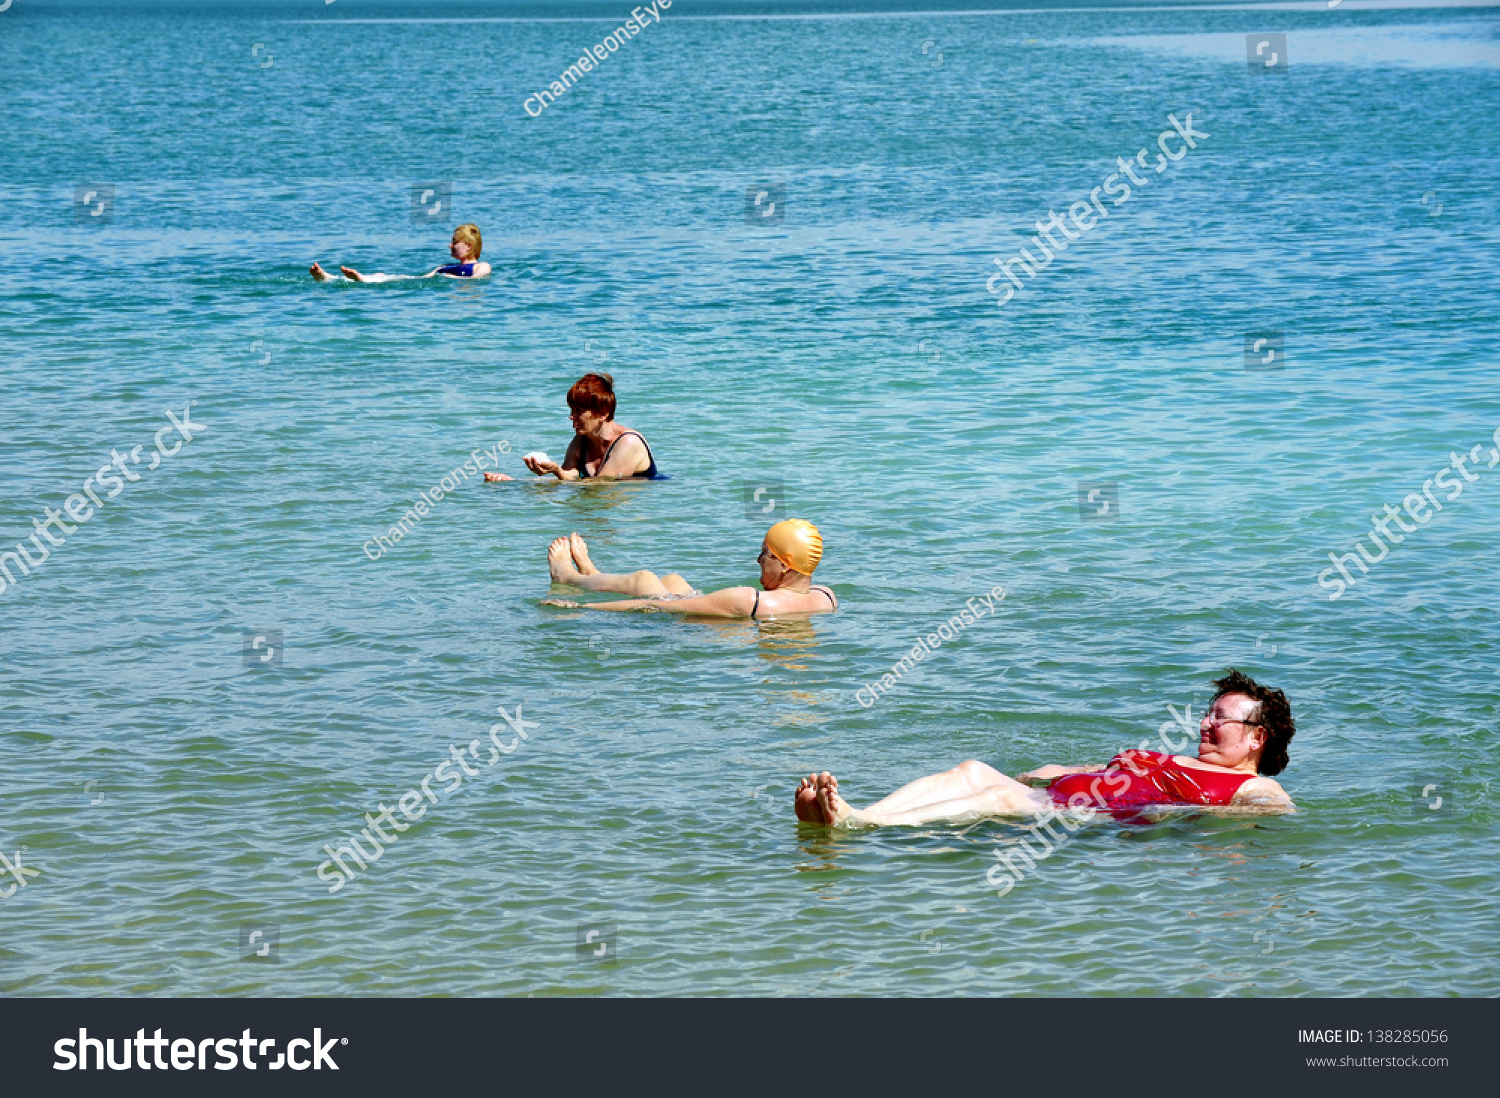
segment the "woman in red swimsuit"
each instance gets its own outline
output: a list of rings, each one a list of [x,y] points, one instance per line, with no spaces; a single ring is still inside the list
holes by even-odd
[[[1295,809],[1292,800],[1271,776],[1284,770],[1295,726],[1285,694],[1232,669],[1215,683],[1217,691],[1201,723],[1197,758],[1146,751],[1124,751],[1103,765],[1081,767],[1045,766],[1014,779],[973,759],[943,773],[919,779],[865,809],[856,811],[839,796],[837,780],[828,772],[809,776],[800,783],[794,802],[798,819],[830,825],[917,825],[940,821],[960,821],[995,815],[1032,815],[1059,805],[1124,814],[1148,805],[1192,805],[1286,812]],[[1047,781],[1041,790],[1024,781]]]

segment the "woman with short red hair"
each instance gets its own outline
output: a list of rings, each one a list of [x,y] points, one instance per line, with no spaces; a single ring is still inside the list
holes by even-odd
[[[564,481],[598,478],[617,479],[651,479],[659,476],[649,445],[641,434],[614,421],[616,402],[611,375],[602,373],[588,373],[569,389],[567,398],[575,434],[561,465],[547,458],[546,454],[528,454],[521,460],[536,475],[552,475]],[[501,474],[486,473],[486,480],[511,479]]]

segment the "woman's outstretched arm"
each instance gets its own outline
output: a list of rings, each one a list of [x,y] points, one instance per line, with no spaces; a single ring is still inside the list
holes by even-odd
[[[1103,764],[1080,766],[1064,766],[1056,764],[1048,764],[1017,776],[1017,780],[1022,781],[1047,781],[1070,774],[1102,772],[1107,767]]]
[[[699,596],[667,600],[651,599],[631,599],[582,605],[582,609],[611,611],[648,610],[712,617],[749,619],[755,604],[755,590],[749,587],[735,587]]]
[[[348,280],[364,283],[378,283],[392,281],[409,280],[426,276],[392,275],[379,272],[364,274],[348,266],[341,266],[340,271]]]

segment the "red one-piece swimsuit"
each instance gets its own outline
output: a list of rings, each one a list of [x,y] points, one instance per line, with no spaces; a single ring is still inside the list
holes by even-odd
[[[1101,810],[1125,809],[1149,805],[1228,805],[1241,786],[1256,775],[1237,773],[1224,773],[1185,767],[1177,763],[1171,754],[1128,749],[1115,756],[1102,772],[1069,774],[1055,779],[1047,788],[1048,796],[1058,805],[1090,806]]]

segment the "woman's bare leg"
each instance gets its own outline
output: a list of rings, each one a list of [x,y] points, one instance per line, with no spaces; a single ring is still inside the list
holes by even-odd
[[[548,554],[549,567],[553,583],[566,584],[597,592],[610,592],[642,597],[649,597],[681,592],[673,592],[653,572],[641,571],[628,574],[611,574],[595,571],[591,574],[584,574],[575,566],[569,537],[559,537],[550,544]]]
[[[918,779],[900,788],[863,811],[884,815],[964,797],[990,786],[999,785],[1011,780],[997,770],[975,760],[969,760],[950,770]],[[812,774],[802,781],[794,799],[798,817],[812,821],[820,821],[822,813],[815,800],[820,775]],[[837,781],[829,773],[826,778],[837,789]]]
[[[988,787],[956,799],[924,805],[892,813],[855,813],[855,821],[885,826],[903,825],[912,826],[940,822],[964,822],[985,817],[1034,815],[1045,808],[1049,802],[1044,794],[1016,782],[1016,789],[1005,786]]]
[[[585,577],[600,574],[599,570],[591,560],[586,542],[578,533],[574,532],[568,538],[570,554],[579,573]],[[658,578],[668,594],[690,596],[696,592],[680,574],[671,573]]]
[[[579,573],[586,576],[598,574],[599,570],[593,563],[590,557],[586,542],[576,531],[568,536],[570,554],[575,566]]]
[[[669,593],[676,595],[691,596],[696,593],[692,586],[679,574],[671,573],[660,577],[660,581]]]
[[[799,788],[793,805],[799,818],[832,825],[860,824],[882,826],[923,824],[942,821],[962,821],[986,816],[1029,815],[1040,811],[1048,803],[1045,795],[995,771],[998,782],[961,791],[947,799],[891,809],[882,801],[863,810],[856,810],[840,797],[836,778],[828,772],[808,777]],[[961,789],[957,780],[949,779],[946,786],[934,784],[927,787],[929,791],[945,788]],[[971,769],[967,780],[971,781],[981,773]],[[932,778],[944,778],[961,768]],[[906,793],[910,785],[897,793]]]
[[[1012,780],[994,768],[976,760],[969,760],[948,771],[918,779],[902,787],[869,807],[868,811],[887,813],[906,810],[927,804],[933,804],[965,796],[991,786]]]

